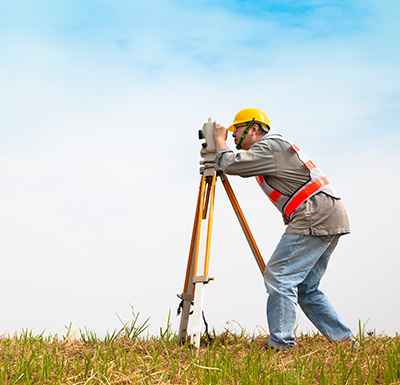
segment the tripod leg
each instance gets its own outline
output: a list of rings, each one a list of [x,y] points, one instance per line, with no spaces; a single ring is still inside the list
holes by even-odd
[[[213,221],[214,205],[215,195],[216,181],[216,177],[214,174],[211,184],[211,198],[208,219],[208,224],[207,239],[206,250],[204,266],[204,276],[208,276],[210,251],[211,243],[212,225]]]
[[[235,212],[238,218],[240,224],[252,251],[260,270],[263,276],[265,269],[265,263],[258,248],[245,218],[230,184],[225,174],[224,173],[221,177],[222,182],[225,189]]]
[[[187,333],[190,310],[191,304],[194,299],[194,290],[193,279],[197,256],[198,254],[198,232],[201,222],[200,222],[203,215],[203,209],[206,179],[202,177],[200,185],[193,228],[191,241],[188,261],[183,292],[180,297],[183,301],[182,306],[183,306],[178,337],[180,343],[182,344],[186,342]]]
[[[216,175],[212,177],[210,188],[211,192],[209,199],[209,207],[205,207],[204,212],[206,214],[203,218],[203,220],[208,222],[207,229],[207,233],[203,232],[199,237],[202,254],[198,256],[198,262],[204,264],[203,276],[197,276],[197,269],[195,268],[193,281],[195,285],[194,302],[194,306],[192,319],[191,332],[190,339],[191,337],[191,343],[198,347],[200,346],[202,312],[203,308],[204,285],[208,283],[210,279],[208,276],[209,262],[213,215],[215,193]],[[203,238],[206,237],[205,245]],[[208,205],[208,198],[207,203]]]
[[[190,247],[188,263],[187,267],[184,287],[183,292],[187,294],[189,287],[189,280],[193,274],[192,267],[195,255],[195,250],[198,232],[199,225],[200,223],[200,219],[203,215],[204,193],[205,193],[206,179],[202,178],[200,185],[195,216],[193,227],[191,242]]]

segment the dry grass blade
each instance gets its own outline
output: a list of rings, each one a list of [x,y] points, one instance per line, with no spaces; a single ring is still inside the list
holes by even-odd
[[[210,370],[217,370],[221,371],[223,369],[212,367],[208,367],[200,365],[193,363],[190,364],[193,365],[199,368]]]

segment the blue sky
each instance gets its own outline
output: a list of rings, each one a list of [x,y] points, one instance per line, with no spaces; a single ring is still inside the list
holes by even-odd
[[[237,1],[155,1],[144,3],[129,1],[36,1],[0,2],[0,180],[0,233],[5,275],[0,283],[5,296],[2,332],[11,333],[22,328],[61,333],[70,321],[76,329],[86,327],[102,333],[119,327],[118,315],[129,322],[131,306],[146,318],[150,316],[155,333],[165,321],[170,309],[175,309],[181,288],[188,251],[198,183],[199,143],[196,132],[209,116],[228,126],[239,109],[254,106],[269,114],[272,129],[297,142],[326,173],[340,193],[351,218],[352,234],[343,238],[324,280],[324,288],[352,329],[357,332],[358,320],[379,332],[395,333],[400,321],[400,310],[392,308],[400,292],[396,271],[400,268],[396,244],[398,180],[393,177],[398,174],[400,62],[398,17],[400,6],[396,1],[296,1],[249,2]],[[217,279],[207,287],[205,300],[211,324],[220,330],[233,318],[251,332],[260,324],[265,328],[265,289],[222,189],[217,191],[211,270]],[[278,212],[264,198],[253,181],[232,177],[231,182],[266,261],[285,229]],[[300,328],[307,330],[312,327],[300,316]],[[375,192],[384,185],[385,194]]]

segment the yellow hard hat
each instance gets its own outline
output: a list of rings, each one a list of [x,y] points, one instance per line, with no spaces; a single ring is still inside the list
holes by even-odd
[[[270,127],[270,125],[268,117],[264,112],[258,109],[254,108],[249,108],[242,110],[235,115],[234,121],[232,125],[227,129],[232,132],[235,130],[235,126],[252,121],[254,119],[255,122],[259,122],[264,124],[268,126],[268,130]]]

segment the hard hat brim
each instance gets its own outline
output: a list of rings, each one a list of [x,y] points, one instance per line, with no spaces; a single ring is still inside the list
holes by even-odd
[[[237,121],[228,128],[228,131],[232,132],[235,131],[236,126],[249,123],[252,120],[244,120],[242,121]],[[253,122],[256,123],[258,122]]]

